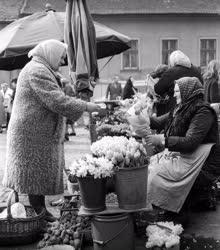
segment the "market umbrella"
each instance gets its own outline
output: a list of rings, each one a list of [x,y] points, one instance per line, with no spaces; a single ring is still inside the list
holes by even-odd
[[[39,12],[23,18],[17,20],[8,25],[0,31],[0,70],[8,70],[19,69],[23,67],[29,60],[27,56],[28,52],[36,45],[40,42],[44,40],[51,39],[55,39],[63,41],[64,35],[64,30],[65,12],[59,12],[49,11],[47,12]],[[97,57],[98,59],[118,54],[124,51],[129,48],[129,44],[130,38],[103,25],[94,21],[96,34]]]
[[[96,47],[96,36],[95,29],[92,17],[89,11],[86,0],[67,0],[66,7],[66,17],[64,29],[64,40],[68,45],[68,63],[71,73],[73,73],[77,81],[78,85],[76,86],[78,91],[81,90],[90,89],[89,82],[91,78],[94,79],[98,77],[98,69]]]

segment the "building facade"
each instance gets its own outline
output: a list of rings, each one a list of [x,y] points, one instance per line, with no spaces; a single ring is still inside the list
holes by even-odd
[[[148,73],[152,71],[158,64],[167,63],[169,55],[173,50],[180,49],[191,59],[192,63],[202,68],[206,66],[210,60],[215,59],[220,60],[220,0],[214,0],[136,0],[88,0],[93,19],[128,36],[132,39],[131,44],[131,48],[122,54],[114,56],[107,65],[103,68],[109,58],[99,60],[100,81],[97,85],[94,96],[98,98],[105,95],[105,89],[112,76],[117,75],[124,81],[131,75],[138,81],[143,81]],[[46,2],[50,2],[53,8],[57,11],[65,11],[65,1],[56,0],[44,1],[29,0],[17,1],[21,4],[15,6],[8,1],[9,8],[3,11],[9,11],[8,15],[4,12],[4,20],[0,20],[0,28],[14,19],[39,11],[44,11]],[[10,73],[9,77],[13,74],[17,73]],[[0,79],[2,74],[0,72]]]

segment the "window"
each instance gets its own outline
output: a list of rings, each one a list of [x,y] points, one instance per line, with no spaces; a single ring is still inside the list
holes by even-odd
[[[201,39],[200,42],[200,67],[207,66],[210,61],[214,59],[216,59],[216,39]]]
[[[178,40],[174,39],[170,40],[166,39],[167,40],[162,40],[162,64],[167,64],[168,66],[168,62],[169,56],[173,51],[177,50],[177,48]]]
[[[134,70],[138,70],[139,68],[139,61],[138,40],[132,40],[129,45],[130,45],[130,49],[129,49],[122,54],[122,60],[123,70],[130,70],[130,69]]]

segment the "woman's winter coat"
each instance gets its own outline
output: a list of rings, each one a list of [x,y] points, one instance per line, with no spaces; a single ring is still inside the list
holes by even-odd
[[[192,152],[201,144],[210,143],[218,143],[218,131],[217,116],[215,112],[209,105],[202,102],[197,102],[197,104],[192,104],[187,111],[183,114],[177,115],[175,120],[175,124],[171,124],[172,114],[166,114],[160,117],[151,117],[151,129],[165,129],[165,147],[167,147],[169,151],[175,151],[183,153]]]
[[[81,116],[86,107],[85,102],[65,95],[59,85],[54,72],[42,61],[38,58],[33,59],[24,68],[19,75],[15,99],[7,134],[7,149],[6,168],[3,185],[15,190],[20,193],[40,195],[53,195],[63,193],[63,179],[64,157],[64,151],[65,117],[75,121]]]
[[[205,100],[210,103],[219,103],[220,101],[219,89],[218,84],[219,79],[218,76],[214,76],[208,79],[204,79],[204,86],[205,90],[204,95]]]

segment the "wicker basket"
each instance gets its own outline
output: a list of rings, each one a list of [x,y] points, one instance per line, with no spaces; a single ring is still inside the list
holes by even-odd
[[[2,246],[17,245],[22,245],[31,243],[37,240],[38,240],[39,236],[42,231],[43,225],[43,220],[45,212],[43,211],[41,214],[33,216],[33,208],[30,206],[25,206],[25,207],[27,214],[31,214],[32,216],[31,217],[23,218],[13,218],[11,212],[11,200],[13,195],[15,195],[15,202],[18,202],[19,200],[17,192],[13,191],[12,191],[9,196],[8,198],[7,205],[7,218],[4,219],[0,219],[0,245]]]

